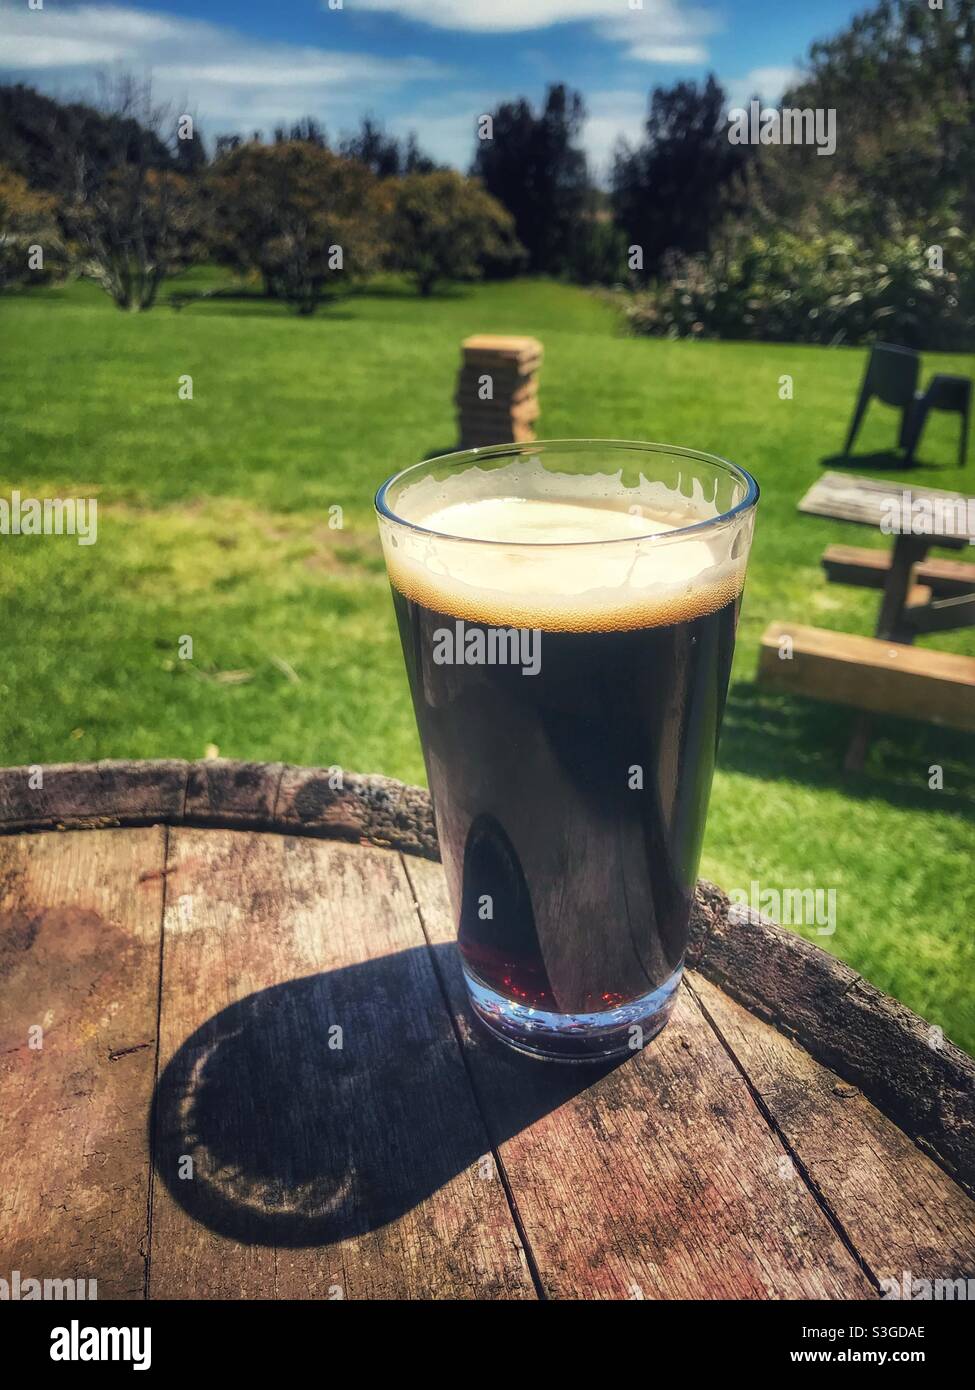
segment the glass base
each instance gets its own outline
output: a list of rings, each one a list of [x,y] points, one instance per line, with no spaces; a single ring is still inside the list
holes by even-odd
[[[642,1049],[665,1025],[674,1006],[683,971],[683,963],[654,991],[617,1008],[595,1013],[565,1014],[543,1011],[512,1001],[486,986],[465,969],[464,974],[474,1014],[490,1032],[518,1051],[540,1059],[573,1063],[601,1061],[625,1056]]]

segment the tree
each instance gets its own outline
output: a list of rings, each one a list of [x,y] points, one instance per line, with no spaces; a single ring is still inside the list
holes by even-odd
[[[323,148],[328,148],[328,142],[325,130],[315,118],[308,116],[292,124],[290,130],[283,127],[276,127],[274,135],[275,143],[285,143],[297,141],[304,141]],[[239,138],[232,147],[240,143]]]
[[[622,141],[615,152],[612,180],[612,202],[616,218],[631,244],[642,250],[642,274],[648,278],[657,273],[667,252],[697,253],[708,250],[713,231],[734,200],[752,148],[729,142],[725,95],[712,74],[701,88],[695,82],[680,82],[669,88],[656,87],[652,94],[642,143],[633,147]]]
[[[105,109],[79,103],[62,104],[22,84],[0,87],[0,144],[6,165],[26,179],[35,189],[66,198],[77,192],[78,164],[82,161],[88,179],[131,159],[158,168],[174,168],[173,153],[166,140],[138,123],[139,109],[151,105],[144,88],[140,91],[126,78],[105,92]]]
[[[536,116],[527,100],[502,103],[490,117],[490,124],[482,129],[487,138],[479,138],[471,173],[480,178],[486,190],[513,215],[517,237],[526,250],[531,271],[561,274],[569,268],[573,259],[573,246],[587,203],[589,180],[585,154],[578,143],[586,113],[581,96],[558,84],[549,88],[542,112]]]
[[[378,263],[381,247],[374,176],[365,168],[308,141],[292,141],[271,145],[249,142],[227,153],[212,167],[211,181],[217,257],[241,272],[260,274],[268,293],[283,298],[300,314],[313,314],[326,287],[338,276],[365,273]]]
[[[93,154],[87,143],[75,147],[73,181],[61,209],[61,221],[77,256],[79,270],[107,292],[121,310],[142,311],[152,308],[164,277],[191,264],[203,251],[202,218],[196,180],[178,173],[179,121],[167,108],[153,104],[150,85],[122,75],[108,88],[104,146]]]
[[[62,270],[65,263],[64,251],[55,216],[56,201],[53,196],[32,190],[25,179],[13,170],[0,164],[0,290],[15,284],[37,283],[49,278],[53,269]]]
[[[844,202],[859,235],[889,236],[901,222],[920,231],[943,222],[945,213],[970,229],[975,221],[975,0],[944,0],[943,10],[905,0],[884,0],[873,9],[855,17],[841,33],[811,46],[805,79],[782,98],[790,107],[832,108],[836,110],[837,152],[826,160],[808,148],[763,150],[759,164],[764,195],[777,216],[793,216],[820,205],[826,189]]]
[[[447,169],[430,173],[411,173],[391,184],[388,231],[391,264],[412,276],[422,295],[428,295],[440,279],[476,279],[483,274],[486,263],[516,262],[524,254],[516,239],[512,216],[475,181]]]
[[[120,166],[104,174],[65,208],[62,217],[76,253],[79,272],[94,281],[111,296],[119,309],[138,312],[152,308],[165,277],[191,264],[203,252],[198,197],[192,182],[180,175],[132,164]]]
[[[344,157],[362,163],[381,179],[412,173],[430,173],[438,166],[420,150],[415,134],[411,133],[404,143],[387,134],[383,127],[369,115],[362,119],[358,132],[341,140],[340,150]]]

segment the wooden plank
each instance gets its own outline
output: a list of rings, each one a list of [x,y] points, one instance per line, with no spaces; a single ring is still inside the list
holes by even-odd
[[[908,631],[912,633],[931,633],[975,626],[975,593],[966,596],[960,595],[922,604],[915,608],[910,602],[904,615],[904,622]],[[914,586],[916,590],[925,586]]]
[[[165,830],[158,828],[15,837],[0,841],[0,1168],[0,1274],[9,1280],[14,1269],[24,1278],[96,1280],[98,1299],[143,1297],[149,1182],[147,1127],[154,1078]],[[29,1031],[40,1024],[42,1046],[31,1046]]]
[[[321,769],[221,760],[188,763],[169,759],[0,768],[0,835],[76,827],[93,829],[155,823],[271,829],[380,845],[434,857],[439,853],[428,792],[379,775],[364,776],[338,768]]]
[[[164,938],[161,1031],[150,1279],[152,1297],[532,1298],[534,1290],[502,1184],[497,1175],[399,858],[387,852],[288,836],[182,829],[171,833]],[[193,1177],[179,1176],[187,1157],[193,1159]]]
[[[798,509],[802,513],[880,528],[886,517],[891,499],[896,499],[899,505],[906,493],[912,499],[937,503],[964,504],[965,513],[970,517],[969,498],[963,494],[944,489],[924,487],[828,471],[819,477],[799,502]],[[960,548],[975,538],[975,530],[967,523],[953,533],[930,536],[932,543],[950,548]]]
[[[931,603],[933,597],[932,590],[926,585],[915,583],[909,587],[905,601],[905,612],[910,612],[928,607]]]
[[[749,908],[737,905],[733,914],[727,897],[713,885],[700,882],[692,915],[688,962],[754,1014],[792,1037],[823,1065],[859,1088],[899,1127],[930,1153],[975,1196],[975,1060],[906,1007],[870,984],[844,963],[796,933],[775,924]]]
[[[946,1040],[936,1051],[929,1046],[930,1026],[813,944],[751,911],[732,927],[727,896],[704,880],[699,881],[692,910],[689,960],[752,1011],[799,1038],[810,1054],[859,1087],[890,1117],[975,1193],[975,1060]],[[37,832],[73,811],[86,825],[143,823],[160,804],[160,787],[164,790],[163,819],[173,826],[198,815],[208,823],[217,823],[224,803],[235,820],[246,813],[244,789],[249,787],[254,820],[260,822],[275,799],[268,829],[401,847],[407,852],[437,859],[438,849],[428,792],[385,778],[344,772],[341,789],[334,789],[332,769],[288,768],[280,777],[272,764],[254,779],[250,764],[181,764],[150,762],[76,765],[69,770],[83,783],[87,799],[80,796],[80,783],[49,776],[63,769],[43,768],[45,785],[68,793],[42,802],[27,797],[32,768],[0,768],[0,834],[9,836],[18,827]]]
[[[313,834],[382,846],[436,859],[439,853],[429,794],[425,790],[409,786],[381,776],[361,776],[338,769],[330,770],[290,767],[284,769],[280,782],[274,818],[275,827],[298,834]]]
[[[888,550],[874,549],[836,544],[827,547],[820,561],[829,581],[871,588],[883,588],[892,558]],[[975,592],[975,564],[943,558],[929,557],[916,564],[913,576],[915,583],[927,586],[939,597],[950,597]]]
[[[765,686],[875,713],[928,721],[966,730],[975,730],[975,658],[794,624],[774,622],[764,631],[757,679]],[[780,657],[780,643],[787,638],[792,644],[792,659]]]
[[[188,824],[262,829],[272,826],[284,767],[281,763],[257,763],[223,759],[212,759],[188,765],[185,797],[181,819]]]
[[[938,597],[948,597],[975,592],[975,564],[943,558],[929,556],[918,564],[915,571],[916,582],[927,584]]]
[[[178,819],[182,813],[189,764],[175,760],[158,760],[150,762],[106,761],[96,763],[49,765],[41,769],[33,766],[0,770],[0,823],[8,834],[23,829],[98,828],[124,824],[134,825]]]
[[[901,1288],[904,1271],[917,1279],[970,1277],[975,1267],[975,1202],[857,1089],[846,1084],[775,1029],[756,1018],[704,978],[695,975],[693,987],[708,1016],[734,1054],[799,1163],[794,1176],[805,1170],[878,1281],[895,1279]]]
[[[532,337],[515,335],[477,334],[466,337],[461,344],[465,362],[474,362],[498,360],[522,363],[540,361],[543,354],[542,342]]]
[[[481,378],[484,374],[472,369],[464,369],[459,377],[455,401],[459,406],[470,405],[478,406],[491,404],[481,396]],[[504,399],[514,405],[520,405],[537,400],[539,385],[537,376],[516,378],[516,383],[504,392]]]
[[[787,1155],[710,1025],[690,995],[684,991],[669,1025],[645,1051],[612,1068],[550,1066],[518,1056],[470,1023],[442,870],[416,859],[405,864],[466,1048],[470,1070],[546,1294],[560,1298],[624,1298],[871,1297],[876,1291],[806,1185],[783,1178]]]

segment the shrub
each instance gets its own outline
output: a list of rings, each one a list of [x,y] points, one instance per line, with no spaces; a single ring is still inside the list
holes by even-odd
[[[627,283],[632,279],[627,265],[628,243],[625,234],[609,217],[596,215],[589,218],[580,226],[573,248],[570,270],[571,279],[580,284],[611,286]]]
[[[867,245],[846,234],[781,230],[731,232],[711,256],[673,259],[650,291],[631,300],[627,310],[631,328],[638,333],[679,337],[699,336],[827,343],[842,341],[858,343],[880,337],[909,346],[957,350],[969,347],[975,330],[975,246],[957,227],[951,226],[925,240],[915,233],[891,236]],[[937,270],[929,249],[940,246],[944,268]]]
[[[18,284],[43,283],[66,269],[65,249],[55,219],[55,198],[32,190],[21,175],[0,164],[0,290]]]

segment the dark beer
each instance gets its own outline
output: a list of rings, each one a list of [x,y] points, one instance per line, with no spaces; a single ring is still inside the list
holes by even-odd
[[[679,537],[673,513],[634,516],[600,498],[590,506],[571,499],[480,497],[454,505],[449,490],[421,492],[420,527],[403,540],[384,534],[389,574],[467,982],[475,1009],[488,1025],[517,1045],[551,1056],[605,1056],[645,1042],[665,1022],[680,978],[723,708],[729,679],[744,560],[732,538]]]
[[[393,594],[445,863],[456,870],[460,949],[469,972],[485,985],[515,1001],[557,1014],[590,1014],[618,1008],[661,987],[681,965],[734,640],[736,602],[685,622],[613,632],[541,632],[539,673],[525,674],[520,666],[434,663],[435,634],[455,625],[455,618],[409,599],[394,587]]]

